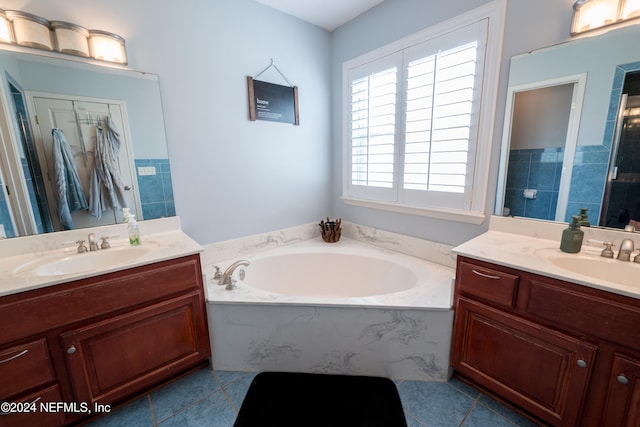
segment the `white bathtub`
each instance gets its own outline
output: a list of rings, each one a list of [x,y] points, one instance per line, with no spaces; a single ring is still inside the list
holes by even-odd
[[[213,282],[213,266],[206,266],[208,311],[214,369],[223,370],[258,371],[270,370],[375,375],[401,379],[445,380],[449,373],[448,361],[453,319],[452,302],[452,268],[343,237],[339,243],[328,244],[318,238],[263,251],[250,253],[218,263],[222,271],[235,260],[246,259],[251,264],[236,269],[237,288],[229,291]],[[240,268],[246,271],[244,281],[238,277]]]

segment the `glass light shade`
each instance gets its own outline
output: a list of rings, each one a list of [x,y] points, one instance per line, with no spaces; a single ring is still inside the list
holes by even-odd
[[[49,21],[41,17],[24,12],[18,11],[6,11],[7,18],[12,22],[16,43],[19,45],[47,50],[53,50],[53,45],[49,25]]]
[[[11,24],[6,15],[4,10],[0,9],[0,42],[7,43],[13,43],[13,38],[12,33]]]
[[[578,0],[574,5],[574,13],[571,31],[571,35],[575,35],[579,33],[622,22],[629,19],[640,18],[640,0]]]
[[[93,58],[106,61],[123,64],[127,64],[127,59],[125,45],[125,40],[121,37],[115,34],[103,31],[95,30],[89,30],[89,42],[90,54]]]
[[[55,35],[56,49],[59,52],[79,56],[90,57],[88,42],[89,33],[87,29],[77,25],[60,21],[50,21],[50,27]]]
[[[640,0],[625,0],[621,12],[621,19],[625,20],[640,17]]]

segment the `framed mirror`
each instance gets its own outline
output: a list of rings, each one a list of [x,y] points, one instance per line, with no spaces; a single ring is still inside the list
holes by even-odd
[[[141,220],[175,215],[172,186],[158,78],[153,74],[3,49],[0,54],[0,177],[2,184],[0,195],[0,234],[10,237],[110,224],[122,221],[122,207],[128,207]],[[68,146],[68,161],[62,164],[59,146]],[[105,164],[104,159],[115,153],[107,168],[96,167]]]
[[[495,211],[496,215],[522,216],[544,220],[568,222],[572,215],[578,215],[581,208],[586,208],[592,225],[623,228],[626,220],[625,211],[632,215],[633,206],[640,203],[640,187],[634,186],[640,174],[629,168],[630,160],[623,165],[624,171],[615,166],[616,136],[625,133],[632,135],[636,121],[630,119],[623,123],[624,111],[631,115],[634,104],[627,108],[621,108],[624,92],[631,96],[635,89],[630,81],[635,72],[640,70],[640,52],[629,42],[640,37],[640,25],[633,25],[594,36],[575,39],[568,42],[513,57],[511,61]],[[628,160],[634,155],[630,148],[639,144],[627,144],[623,156]],[[622,172],[616,179],[625,186],[613,185],[611,180],[615,171]],[[611,203],[612,196],[617,200]]]

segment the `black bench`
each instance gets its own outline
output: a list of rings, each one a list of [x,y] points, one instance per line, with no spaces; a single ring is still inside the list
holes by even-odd
[[[264,372],[256,375],[245,397],[235,422],[234,427],[354,427],[407,427],[405,416],[395,384],[390,379],[377,377],[297,373]]]

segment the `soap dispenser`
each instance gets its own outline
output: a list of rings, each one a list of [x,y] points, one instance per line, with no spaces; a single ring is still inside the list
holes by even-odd
[[[129,239],[129,243],[134,246],[140,245],[141,243],[139,228],[136,220],[135,219],[135,215],[131,214],[128,208],[124,208],[123,213],[124,221],[127,222],[127,230]]]
[[[560,248],[563,252],[572,253],[576,253],[580,252],[582,243],[583,242],[584,232],[580,228],[580,216],[572,215],[572,222],[568,225],[570,226],[563,231],[561,241]]]

